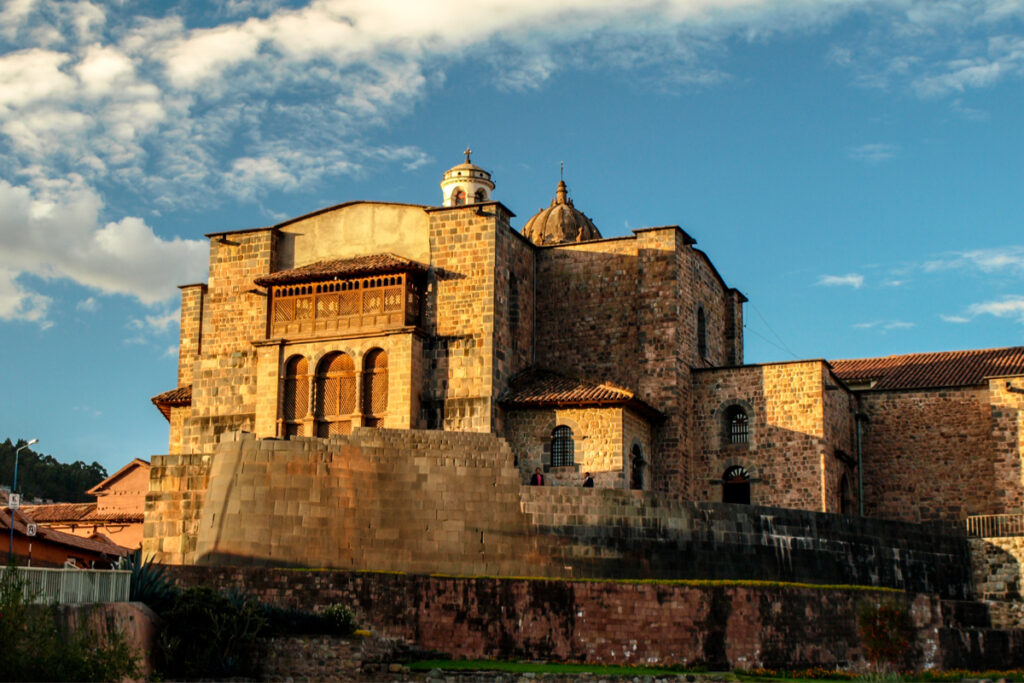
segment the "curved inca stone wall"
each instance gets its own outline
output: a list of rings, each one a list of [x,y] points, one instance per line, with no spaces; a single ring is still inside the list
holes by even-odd
[[[487,434],[432,431],[358,429],[352,436],[327,439],[260,440],[244,437],[223,443],[205,461],[205,476],[197,476],[198,455],[180,463],[154,458],[154,477],[147,503],[147,552],[157,553],[162,561],[187,564],[322,567],[465,575],[606,578],[661,578],[748,579],[884,586],[960,599],[971,597],[970,563],[966,539],[952,527],[883,521],[776,508],[676,501],[660,493],[614,489],[523,486],[506,442]]]

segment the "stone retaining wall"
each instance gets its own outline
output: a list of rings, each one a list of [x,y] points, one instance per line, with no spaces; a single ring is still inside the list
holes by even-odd
[[[425,649],[440,651],[457,658],[528,659],[612,664],[706,666],[717,670],[765,668],[858,667],[864,662],[854,617],[859,602],[887,597],[907,602],[917,631],[911,663],[915,668],[1003,669],[1024,666],[1024,633],[992,630],[983,604],[939,600],[936,596],[788,585],[772,586],[470,578],[339,571],[305,571],[256,568],[171,567],[171,572],[182,585],[239,586],[270,603],[309,609],[338,602],[353,606],[362,624],[384,635],[406,639]]]
[[[349,436],[326,439],[260,440],[245,436],[221,443],[214,455],[160,456],[153,459],[153,485],[147,501],[144,553],[166,563],[322,567],[471,575],[582,578],[748,579],[883,586],[959,599],[971,597],[971,574],[966,539],[949,528],[764,507],[677,501],[664,493],[596,488],[523,486],[507,443],[489,434],[361,428]]]

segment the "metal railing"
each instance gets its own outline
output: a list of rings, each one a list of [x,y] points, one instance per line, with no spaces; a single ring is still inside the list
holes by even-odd
[[[981,515],[971,516],[966,519],[967,534],[971,537],[993,537],[1024,536],[1024,514],[999,514],[997,515]]]
[[[127,570],[95,570],[87,569],[16,567],[16,571],[20,580],[24,582],[26,596],[38,603],[76,604],[90,603],[128,602],[129,598],[131,573]],[[10,570],[0,568],[0,572]]]

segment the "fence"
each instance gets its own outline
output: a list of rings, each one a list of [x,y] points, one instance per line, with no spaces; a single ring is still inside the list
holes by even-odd
[[[25,584],[26,595],[34,596],[34,602],[65,604],[127,602],[129,598],[131,571],[125,570],[98,570],[16,567],[14,569]]]
[[[966,519],[967,535],[973,537],[991,537],[1024,536],[1024,514],[1000,514],[998,515],[983,515],[971,516]]]

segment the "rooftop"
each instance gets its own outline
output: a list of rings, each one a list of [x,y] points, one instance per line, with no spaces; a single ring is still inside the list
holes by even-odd
[[[256,278],[255,283],[261,286],[281,285],[358,276],[400,272],[413,272],[426,271],[427,267],[419,262],[392,254],[386,253],[343,259],[323,261],[292,269],[283,270]]]
[[[606,382],[600,382],[567,376],[548,370],[534,367],[519,373],[510,380],[509,389],[498,399],[504,406],[530,408],[571,406],[627,405],[639,412],[653,416],[661,416],[660,412],[638,398],[631,390]]]
[[[837,377],[848,383],[872,382],[870,388],[876,390],[920,389],[946,387],[974,386],[984,384],[987,378],[1024,374],[1024,347],[1010,347],[1006,348],[911,354],[871,358],[829,361]]]

